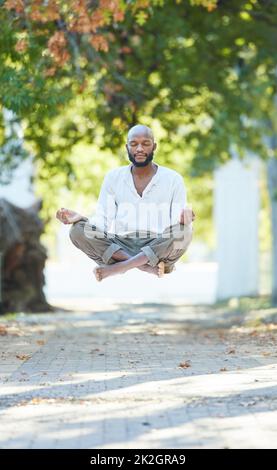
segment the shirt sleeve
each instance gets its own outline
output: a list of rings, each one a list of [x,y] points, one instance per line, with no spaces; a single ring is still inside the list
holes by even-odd
[[[112,178],[111,173],[107,173],[104,179],[102,184],[97,202],[95,214],[90,218],[90,222],[95,224],[98,229],[105,231],[114,233],[115,221],[117,210],[117,206],[112,182]]]
[[[180,222],[180,216],[182,209],[184,209],[187,204],[187,193],[186,188],[184,184],[183,179],[181,175],[177,175],[174,186],[170,210],[170,217],[171,223],[172,225]]]

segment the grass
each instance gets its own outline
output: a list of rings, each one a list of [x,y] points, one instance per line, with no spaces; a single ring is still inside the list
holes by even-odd
[[[2,316],[0,318],[3,320],[16,320],[17,316],[17,313],[15,312],[9,312],[7,313],[6,313]]]
[[[245,320],[244,326],[257,328],[264,325],[269,323],[273,324],[277,324],[277,306],[272,305],[272,300],[270,296],[266,296],[252,297],[237,297],[231,298],[225,301],[219,301],[214,304],[213,307],[216,310],[223,309],[230,313],[235,312],[240,313]]]

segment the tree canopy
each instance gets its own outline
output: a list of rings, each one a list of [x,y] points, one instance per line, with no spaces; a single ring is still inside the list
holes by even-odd
[[[277,3],[273,1],[261,0],[208,1],[150,0],[125,1],[117,0],[88,1],[84,0],[8,0],[2,2],[0,44],[0,89],[2,106],[15,112],[16,118],[23,124],[25,141],[31,145],[36,159],[42,160],[49,169],[53,166],[69,175],[73,171],[67,156],[77,142],[95,142],[101,148],[117,151],[121,147],[130,126],[141,121],[149,124],[158,119],[162,130],[163,151],[170,156],[172,149],[182,149],[189,146],[193,152],[191,174],[198,175],[211,170],[217,165],[227,160],[232,149],[241,153],[247,149],[259,152],[265,158],[269,153],[263,142],[264,133],[269,131],[268,120],[275,126],[273,98],[276,92],[276,67],[277,63],[276,40]],[[2,120],[2,145],[7,140]]]

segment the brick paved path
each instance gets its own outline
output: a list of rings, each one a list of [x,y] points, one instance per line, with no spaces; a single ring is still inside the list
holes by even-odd
[[[236,315],[213,311],[211,307],[198,307],[149,304],[135,305],[96,306],[89,310],[66,313],[20,316],[9,322],[0,319],[1,346],[0,357],[0,448],[265,448],[277,448],[277,350],[276,346],[277,326],[271,323],[260,328],[246,327]]]

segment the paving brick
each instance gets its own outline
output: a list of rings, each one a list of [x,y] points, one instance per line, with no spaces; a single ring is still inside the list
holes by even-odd
[[[132,304],[115,306],[112,310],[90,309],[81,312],[21,316],[14,322],[21,336],[7,334],[1,341],[0,362],[0,448],[7,448],[240,448],[277,448],[276,343],[276,329],[270,329],[270,341],[267,341],[267,331],[251,335],[251,329],[236,329],[236,323],[224,327],[224,319],[210,313],[208,320],[196,307],[186,306],[177,309],[153,304],[141,309]],[[25,354],[25,358],[19,359],[15,356]]]

